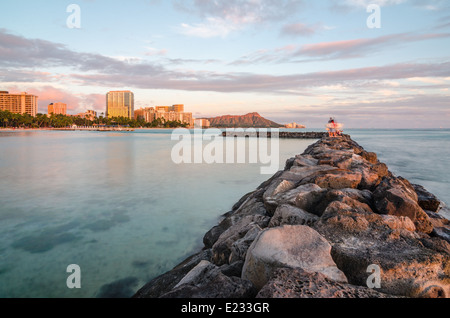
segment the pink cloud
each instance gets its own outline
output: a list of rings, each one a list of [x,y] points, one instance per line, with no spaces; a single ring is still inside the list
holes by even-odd
[[[105,95],[101,94],[73,94],[61,89],[56,88],[52,86],[45,86],[41,88],[19,88],[16,86],[11,86],[7,88],[9,92],[13,93],[24,92],[38,96],[38,112],[45,114],[47,113],[47,108],[50,103],[54,103],[61,102],[67,104],[67,110],[68,114],[75,114],[86,111],[89,108],[101,113],[105,108]]]
[[[326,59],[341,59],[350,58],[367,55],[393,45],[401,45],[402,43],[406,43],[450,37],[450,33],[434,34],[420,34],[401,33],[379,37],[328,42],[324,42],[315,44],[308,44],[301,47],[295,54],[295,56],[305,56]]]
[[[87,94],[89,95],[85,95],[82,97],[83,101],[83,105],[84,105],[86,109],[91,109],[97,111],[100,116],[102,112],[105,112],[106,105],[106,99],[105,94]]]
[[[281,31],[281,34],[285,35],[296,36],[310,36],[316,33],[319,28],[320,27],[316,25],[314,26],[309,26],[305,24],[301,23],[297,23],[293,24],[289,24],[284,26]]]
[[[327,42],[315,44],[310,44],[304,45],[300,51],[302,55],[314,55],[312,56],[321,55],[328,55],[334,53],[338,51],[345,51],[356,48],[356,47],[360,47],[365,44],[368,44],[370,41],[366,39],[357,39],[355,40],[347,40],[331,42]]]

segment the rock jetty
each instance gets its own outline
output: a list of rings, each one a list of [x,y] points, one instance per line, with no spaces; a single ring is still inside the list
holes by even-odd
[[[319,139],[328,136],[328,133],[324,132],[291,132],[281,131],[277,133],[277,138],[290,139]],[[241,132],[236,130],[237,131],[231,130],[233,131],[226,131],[222,132],[222,137],[260,137],[260,132],[256,130],[254,132],[246,131]],[[273,132],[269,131],[264,134],[264,138],[271,138]]]
[[[379,161],[376,154],[365,150],[345,134],[342,138],[323,138],[308,147],[302,154],[287,160],[285,168],[260,185],[256,190],[243,196],[203,238],[204,248],[168,272],[155,278],[140,289],[134,296],[138,298],[352,298],[387,298],[398,297],[421,298],[450,298],[450,222],[438,214],[443,204],[424,188],[390,172],[385,164]]]

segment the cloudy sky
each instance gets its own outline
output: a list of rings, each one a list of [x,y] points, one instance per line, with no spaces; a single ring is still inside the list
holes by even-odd
[[[323,127],[329,117],[334,116],[348,127],[393,128],[397,127],[450,128],[450,2],[446,0],[283,0],[69,0],[3,0],[0,15],[0,90],[35,93],[39,96],[39,111],[45,113],[49,102],[67,102],[71,114],[94,108],[100,113],[105,111],[105,94],[111,90],[132,90],[135,94],[135,108],[160,105],[182,104],[197,117],[246,114],[253,111],[280,123],[298,122],[312,128]],[[380,19],[372,15],[377,11],[367,11],[369,4],[379,5]],[[72,10],[74,3],[80,10]]]

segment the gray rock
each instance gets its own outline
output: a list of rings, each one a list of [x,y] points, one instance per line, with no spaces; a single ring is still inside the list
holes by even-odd
[[[267,212],[263,202],[263,198],[262,197],[266,189],[263,188],[256,191],[245,200],[242,204],[237,210],[233,211],[233,215],[229,216],[233,218],[233,223],[237,222],[241,218],[250,215],[250,216],[255,215],[259,215],[266,216]]]
[[[281,267],[299,267],[312,272],[320,272],[331,279],[342,282],[348,281],[345,276],[337,267],[330,255],[331,245],[318,233],[310,227],[301,225],[286,225],[279,227],[266,229],[259,234],[248,250],[242,273],[242,278],[250,281],[259,289],[265,285],[271,276],[274,269]]]
[[[433,227],[433,232],[430,234],[432,235],[442,239],[450,243],[450,228],[448,227],[435,227],[434,229]]]
[[[271,218],[258,214],[253,215],[248,215],[239,219],[239,221],[234,224],[222,233],[214,244],[211,249],[212,253],[212,259],[215,265],[221,265],[229,263],[229,259],[232,252],[232,247],[235,242],[245,237],[247,233],[251,230],[256,228],[258,232],[262,228],[266,228]],[[236,251],[237,247],[235,245],[234,250]]]
[[[267,215],[267,211],[262,200],[262,196],[266,189],[262,188],[244,196],[235,206],[238,205],[238,207],[233,208],[233,210],[223,215],[221,220],[218,225],[217,225],[212,228],[204,235],[203,240],[205,247],[210,248],[215,244],[221,235],[231,227],[238,223],[243,218],[247,216],[251,216],[258,215],[265,216]]]
[[[380,214],[384,214],[409,217],[414,223],[418,231],[426,233],[432,233],[433,227],[428,217],[418,203],[418,197],[415,191],[407,181],[403,179],[394,177],[384,178],[384,179],[377,187],[373,194],[375,207]]]
[[[226,214],[225,213],[223,220],[217,225],[212,228],[205,234],[203,238],[203,242],[206,248],[211,248],[218,239],[222,233],[226,231],[230,226],[232,226],[233,221],[231,217],[230,216],[230,212]]]
[[[170,291],[160,296],[160,298],[246,298],[255,297],[256,291],[254,287],[249,281],[245,281],[237,277],[229,277],[223,274],[219,268],[207,261],[202,261],[194,268]]]
[[[256,298],[396,298],[396,296],[381,293],[376,290],[365,287],[342,283],[340,283],[330,279],[321,273],[317,272],[308,272],[298,268],[280,268],[275,270],[273,275],[270,279],[257,294]]]
[[[298,192],[293,202],[295,206],[308,212],[318,215],[320,215],[320,210],[316,209],[319,207],[319,203],[323,200],[324,196],[327,192],[327,190],[323,189],[319,186],[315,184],[312,183],[308,184],[301,185],[296,189]]]
[[[422,209],[434,212],[438,212],[441,206],[441,201],[434,195],[426,190],[423,186],[415,184],[412,184],[413,187],[418,197],[418,203],[419,205]]]
[[[293,189],[283,192],[279,192],[272,196],[267,196],[264,201],[265,207],[269,210],[275,211],[277,207],[283,204],[288,204],[296,206],[308,212],[312,213],[316,212],[316,208],[326,192],[327,191],[314,184],[303,184]]]
[[[335,235],[340,236],[344,236],[348,233],[356,233],[360,234],[363,232],[368,231],[369,227],[369,221],[364,217],[364,213],[361,213],[361,211],[357,211],[349,205],[343,202],[338,201],[334,201],[329,204],[327,208],[324,212],[319,222],[321,224],[326,224],[330,231],[334,232]]]
[[[203,260],[211,260],[211,250],[205,250],[188,258],[173,269],[153,279],[137,291],[133,297],[134,298],[157,298],[164,294],[168,292],[192,269]]]
[[[450,290],[450,283],[448,279],[450,271],[450,256],[424,247],[419,241],[404,239],[371,240],[354,236],[353,239],[347,238],[345,242],[333,244],[332,255],[337,265],[347,276],[349,283],[362,286],[366,286],[369,274],[367,270],[369,265],[374,264],[379,266],[381,287],[379,291],[389,294],[410,297],[430,297],[427,291],[431,292],[435,289],[429,289],[430,286],[438,286],[444,295],[448,298]]]
[[[302,167],[307,166],[315,166],[317,165],[319,160],[310,155],[297,155],[294,159],[293,165]]]
[[[311,182],[316,175],[329,171],[335,170],[338,168],[328,165],[304,166],[297,166],[293,165],[290,169],[283,172],[280,177],[281,179],[303,184]]]
[[[417,229],[416,228],[414,224],[409,217],[401,216],[386,215],[382,215],[383,222],[387,225],[393,230],[398,229],[403,229],[409,231],[414,231]]]
[[[357,188],[362,180],[362,176],[361,172],[357,171],[353,171],[342,169],[337,169],[329,173],[320,175],[315,178],[314,183],[323,188],[337,189],[352,188]]]
[[[296,183],[292,181],[286,180],[280,177],[280,178],[275,179],[267,188],[263,195],[263,200],[266,204],[265,205],[267,209],[268,212],[269,210],[269,215],[272,215],[274,210],[273,207],[277,204],[276,201],[275,197],[280,197],[280,195],[296,187]]]
[[[316,205],[315,208],[315,214],[321,216],[329,205],[331,203],[334,201],[342,202],[358,210],[363,210],[369,212],[373,212],[372,205],[372,193],[367,190],[362,190],[346,188],[344,189],[333,189],[326,192],[326,193]]]
[[[230,254],[228,262],[231,264],[240,261],[244,261],[246,256],[247,251],[249,247],[258,235],[262,230],[256,223],[255,226],[251,227],[247,232],[244,237],[235,241],[231,246],[230,250]]]
[[[307,212],[295,206],[287,204],[283,204],[278,206],[274,214],[269,223],[268,227],[275,227],[283,225],[311,225],[319,219],[319,217],[313,214]]]

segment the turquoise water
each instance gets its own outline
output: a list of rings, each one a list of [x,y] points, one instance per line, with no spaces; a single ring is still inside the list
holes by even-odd
[[[260,174],[260,164],[174,164],[171,159],[171,149],[177,142],[172,140],[169,130],[129,133],[81,132],[52,132],[48,131],[0,133],[0,234],[0,297],[127,297],[152,278],[170,269],[183,259],[201,247],[203,235],[216,223],[219,216],[228,211],[244,194],[253,190],[270,176]],[[290,140],[280,145],[280,157],[287,158],[302,152],[312,141]],[[66,287],[67,267],[72,263],[81,267],[81,289],[70,289]],[[284,166],[285,158],[279,165]]]
[[[261,164],[174,164],[171,159],[171,150],[177,142],[171,140],[171,130],[144,130],[127,133],[30,131],[0,132],[0,297],[46,297],[128,297],[152,278],[170,269],[187,256],[201,248],[203,235],[216,223],[219,216],[227,211],[246,193],[252,191],[270,176],[260,174]],[[367,150],[377,152],[381,160],[387,163],[391,171],[424,186],[448,203],[449,197],[450,172],[446,164],[450,149],[450,131],[377,131],[356,130],[347,132]],[[285,160],[301,152],[315,140],[280,140],[279,168],[283,168]],[[81,289],[68,289],[66,267],[71,264],[78,264],[81,270]]]
[[[435,130],[351,130],[345,131],[357,142],[366,149],[377,153],[379,160],[386,163],[391,171],[398,176],[401,176],[407,179],[412,183],[420,184],[441,199],[448,206],[450,203],[450,168],[449,164],[450,152],[450,129],[437,129]]]

